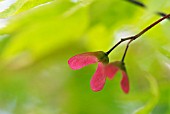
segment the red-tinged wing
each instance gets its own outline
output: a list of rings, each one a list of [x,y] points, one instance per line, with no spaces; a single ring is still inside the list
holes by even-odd
[[[90,85],[92,90],[96,92],[102,90],[104,86],[106,80],[106,76],[104,72],[104,65],[100,62],[99,61],[98,67],[96,71],[91,80]]]
[[[86,52],[88,53],[79,54],[74,56],[68,60],[68,63],[71,69],[72,68],[74,70],[80,69],[90,64],[92,64],[98,62],[98,61],[97,57],[96,57],[94,52]]]
[[[124,71],[122,71],[122,75],[121,86],[122,90],[126,93],[130,92],[129,91],[129,81],[127,73]]]
[[[105,69],[105,73],[106,75],[109,79],[113,79],[113,78],[119,69],[119,68],[112,63],[111,63],[107,65],[106,65]]]

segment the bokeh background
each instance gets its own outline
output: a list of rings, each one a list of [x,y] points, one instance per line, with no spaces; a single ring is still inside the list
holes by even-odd
[[[112,81],[108,80],[103,90],[99,92],[93,92],[90,88],[90,80],[96,69],[97,64],[90,65],[82,69],[74,71],[70,69],[67,63],[68,59],[76,54],[91,51],[106,51],[110,48],[123,37],[134,35],[153,22],[162,17],[155,14],[156,11],[161,11],[167,13],[170,11],[170,0],[140,0],[148,6],[146,10],[124,0],[1,0],[0,3],[0,89],[0,114],[151,114],[170,114],[170,21],[166,20],[160,23],[138,39],[132,43],[125,60],[130,82],[130,90],[129,94],[124,94],[120,87],[121,74],[119,72]],[[126,44],[124,42],[109,55],[111,61],[121,60]]]

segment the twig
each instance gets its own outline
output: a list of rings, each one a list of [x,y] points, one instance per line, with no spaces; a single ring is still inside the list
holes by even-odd
[[[106,55],[108,55],[118,46],[123,42],[129,40],[129,41],[126,47],[124,54],[122,58],[122,62],[124,62],[125,57],[129,46],[131,42],[135,40],[145,33],[146,32],[152,28],[159,23],[165,19],[169,18],[170,16],[170,14],[169,14],[165,16],[156,21],[147,27],[137,34],[136,35],[125,38],[123,38],[117,43],[108,51],[107,50]]]

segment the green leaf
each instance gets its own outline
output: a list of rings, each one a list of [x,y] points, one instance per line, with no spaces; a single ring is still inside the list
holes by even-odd
[[[159,92],[158,85],[156,80],[153,76],[146,72],[145,71],[145,76],[147,80],[148,80],[150,84],[150,88],[152,97],[151,96],[147,104],[140,108],[135,111],[135,114],[148,114],[152,112],[152,111],[155,107],[158,102],[159,98]]]
[[[53,1],[55,0],[18,0],[7,9],[2,12],[0,12],[0,18],[5,18],[11,16],[12,16],[19,13],[30,9],[36,6],[47,3],[48,2]]]
[[[0,18],[4,18],[14,15],[16,11],[20,9],[25,3],[27,0],[19,0],[13,4],[7,9],[2,12],[0,12]]]
[[[62,0],[60,1],[59,1],[54,4],[50,4],[45,7],[40,8],[33,12],[30,12],[26,15],[19,16],[14,19],[6,28],[1,31],[1,33],[9,34],[11,39],[2,53],[1,56],[4,61],[12,63],[12,65],[20,67],[24,65],[24,66],[30,64],[34,61],[44,57],[51,53],[52,53],[57,49],[59,49],[70,43],[79,39],[79,38],[83,33],[86,29],[88,24],[88,17],[87,15],[88,7],[82,7],[81,4],[75,4],[71,2]]]
[[[54,0],[27,0],[27,2],[25,2],[25,4],[16,12],[17,14],[21,12],[26,11],[30,9],[35,7],[36,6],[42,5],[46,3],[48,3],[52,1],[56,1]]]

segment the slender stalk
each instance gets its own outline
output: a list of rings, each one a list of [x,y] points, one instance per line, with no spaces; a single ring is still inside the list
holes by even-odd
[[[117,43],[109,50],[106,52],[106,55],[108,55],[118,46],[123,42],[131,39],[134,39],[134,36],[130,36],[132,37],[123,38]]]
[[[130,44],[133,40],[132,39],[127,43],[126,48],[121,61],[122,61],[123,64],[124,62],[124,60],[127,52]]]
[[[121,61],[124,63],[124,60],[127,53],[128,49],[129,46],[132,41],[138,38],[146,32],[159,23],[165,19],[170,17],[170,14],[167,15],[153,23],[147,27],[139,33],[138,34],[133,37],[135,38],[133,38],[128,42],[123,56]]]
[[[165,19],[170,17],[170,14],[169,14],[165,16],[156,21],[144,29],[140,32],[134,36],[126,37],[128,38],[123,38],[117,43],[108,51],[107,50],[106,55],[108,55],[118,46],[123,42],[129,40],[130,40],[127,45],[123,56],[122,59],[122,63],[124,61],[128,48],[131,42],[138,38],[146,32],[152,28],[159,23]]]
[[[106,55],[109,55],[112,50],[113,50],[119,45],[123,42],[127,40],[121,39],[118,43],[113,46],[110,50],[106,52]]]
[[[147,27],[139,33],[136,35],[134,36],[136,37],[135,40],[137,38],[146,32],[159,23],[165,19],[170,17],[170,14],[169,14],[165,16],[153,23]]]

